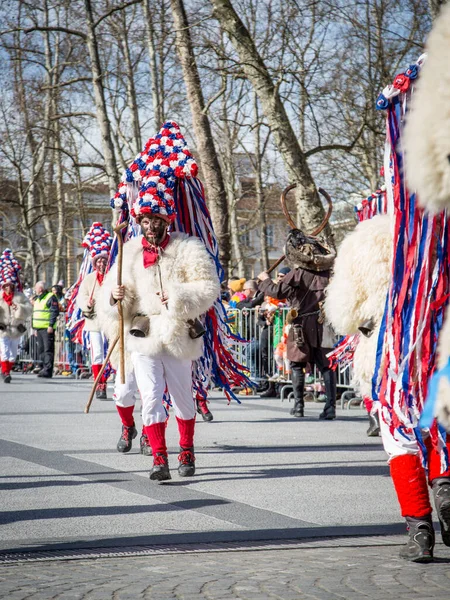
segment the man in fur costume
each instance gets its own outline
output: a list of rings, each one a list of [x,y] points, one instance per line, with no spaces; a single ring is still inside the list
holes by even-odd
[[[6,249],[0,258],[0,350],[1,372],[4,383],[10,383],[11,379],[11,372],[17,356],[18,347],[20,338],[26,330],[26,320],[30,317],[32,310],[31,304],[21,290],[19,275],[20,266],[9,249]]]
[[[327,399],[324,409],[320,415],[320,419],[335,420],[336,388],[335,372],[330,369],[322,344],[323,332],[323,322],[321,305],[325,297],[324,292],[330,277],[330,269],[335,255],[314,238],[306,236],[299,229],[293,229],[288,236],[285,249],[286,260],[293,269],[284,276],[280,283],[274,284],[267,272],[262,272],[258,277],[260,281],[259,290],[266,295],[278,299],[285,299],[291,308],[292,324],[287,339],[287,359],[290,360],[295,404],[291,414],[295,417],[304,417],[304,403],[305,369],[307,363],[314,364],[318,367],[324,379]]]
[[[202,242],[198,239],[179,232],[169,232],[169,227],[176,217],[171,189],[162,175],[158,177],[158,188],[144,185],[133,204],[131,213],[141,227],[143,236],[134,237],[125,244],[123,254],[123,286],[117,286],[117,264],[105,277],[100,308],[102,325],[110,340],[117,338],[118,322],[117,300],[122,300],[125,325],[126,367],[126,382],[122,385],[120,370],[116,378],[114,397],[122,423],[122,433],[118,445],[119,450],[128,451],[137,434],[133,413],[136,391],[141,394],[144,431],[151,446],[154,462],[149,479],[160,481],[171,479],[165,436],[167,416],[162,399],[168,392],[174,409],[180,437],[179,476],[191,476],[195,473],[194,436],[196,405],[193,395],[192,364],[202,353],[203,339],[190,336],[190,328],[195,320],[212,306],[221,292],[215,266]],[[117,365],[117,355],[111,358]],[[134,334],[139,326],[138,338]]]
[[[97,315],[97,308],[109,255],[112,239],[110,235],[99,222],[94,222],[91,227],[82,244],[88,248],[93,271],[84,277],[79,287],[76,302],[84,317],[84,331],[89,333],[89,341],[91,357],[92,374],[95,380],[99,373],[105,357],[105,342]],[[96,398],[103,400],[107,400],[107,385],[104,373],[96,388]]]

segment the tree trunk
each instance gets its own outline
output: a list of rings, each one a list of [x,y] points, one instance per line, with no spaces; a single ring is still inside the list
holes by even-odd
[[[255,92],[253,95],[254,112],[255,116],[254,139],[255,165],[255,188],[258,214],[259,218],[259,224],[261,247],[261,260],[262,270],[265,271],[269,268],[269,263],[267,237],[267,225],[265,209],[265,201],[262,177],[262,158],[261,150],[260,121],[258,107],[258,100]]]
[[[205,113],[205,105],[198,71],[190,35],[189,25],[182,0],[171,0],[171,5],[176,31],[176,47],[182,69],[192,116],[194,131],[197,144],[197,150],[205,180],[206,191],[212,219],[219,244],[220,258],[223,267],[227,272],[230,256],[230,244],[228,228],[227,198],[220,165],[214,144],[209,118]]]
[[[155,33],[152,14],[149,4],[149,0],[143,0],[143,6],[144,18],[146,26],[148,52],[149,56],[151,80],[152,100],[155,124],[155,129],[158,130],[163,123],[163,115],[161,99],[161,93],[156,55],[155,42]]]
[[[102,75],[102,71],[98,49],[98,45],[94,25],[94,21],[91,0],[84,0],[86,18],[87,34],[86,41],[90,58],[97,119],[101,134],[102,149],[104,155],[105,167],[108,179],[109,190],[111,197],[115,194],[116,189],[119,179],[111,131],[111,127],[107,111]]]
[[[214,8],[214,14],[221,26],[228,35],[239,57],[242,68],[253,87],[261,103],[262,108],[275,139],[279,151],[283,159],[291,183],[297,183],[296,196],[299,214],[306,232],[313,230],[322,222],[325,212],[318,195],[316,187],[303,151],[292,127],[279,94],[263,61],[248,31],[232,6],[230,0],[209,0]],[[333,243],[331,228],[328,224],[324,231],[324,237],[328,238],[329,243]]]

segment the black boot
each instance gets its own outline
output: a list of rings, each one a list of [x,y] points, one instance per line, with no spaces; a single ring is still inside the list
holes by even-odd
[[[11,381],[11,375],[9,374],[3,376],[4,380],[4,383],[10,383]]]
[[[143,455],[148,456],[152,456],[152,452],[147,435],[143,432],[140,439],[140,453]]]
[[[195,472],[195,461],[194,448],[184,448],[180,447],[180,453],[178,457],[179,463],[178,470],[179,476],[184,477],[193,476]]]
[[[319,419],[326,420],[334,420],[336,417],[336,379],[335,372],[330,369],[323,372],[323,377],[325,385],[325,391],[327,398],[325,406],[323,411],[319,414]]]
[[[269,382],[268,388],[263,392],[259,394],[260,398],[275,398],[277,395],[277,391],[274,382]]]
[[[105,383],[99,383],[96,390],[96,398],[100,400],[107,400],[107,396],[106,385]]]
[[[128,427],[124,425],[122,427],[122,431],[121,435],[117,444],[117,451],[124,453],[129,452],[132,447],[132,441],[137,435],[137,431],[135,426]]]
[[[368,418],[369,416],[369,427],[367,430],[366,435],[369,437],[376,437],[380,435],[380,429],[379,418],[378,413],[373,414],[369,412]]]
[[[152,470],[149,476],[150,480],[159,481],[163,481],[170,480],[171,476],[168,463],[168,458],[166,454],[160,453],[156,453]]]
[[[197,399],[196,402],[197,409],[197,413],[201,414],[202,417],[204,421],[209,422],[213,421],[213,416],[209,409],[207,405],[207,400],[205,399]]]
[[[413,562],[427,563],[433,561],[433,552],[435,541],[435,537],[431,515],[421,518],[406,517],[407,526],[409,535],[409,539],[406,545],[400,551],[400,557]]]
[[[304,417],[304,396],[305,374],[303,366],[299,367],[297,366],[293,366],[291,375],[294,395],[294,407],[291,409],[290,414],[295,417],[300,418]]]
[[[450,546],[450,480],[449,476],[444,478],[437,478],[432,481],[432,489],[434,501],[440,524],[443,543],[447,546]]]

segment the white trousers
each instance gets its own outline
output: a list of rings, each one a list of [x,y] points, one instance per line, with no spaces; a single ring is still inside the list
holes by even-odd
[[[94,331],[90,331],[89,334],[90,345],[91,363],[93,365],[102,365],[105,357],[104,352],[104,338],[102,332]]]
[[[419,445],[413,433],[414,432],[402,434],[396,430],[392,433],[389,428],[388,424],[383,420],[381,412],[379,408],[379,413],[380,431],[383,445],[385,450],[389,457],[389,461],[398,456],[409,454],[418,455],[420,451],[419,449]],[[428,430],[422,430],[422,434],[424,438],[428,437]]]
[[[20,338],[12,338],[5,336],[7,337],[0,337],[0,361],[6,361],[13,362],[16,360]]]
[[[163,402],[164,393],[167,386],[176,416],[184,420],[189,420],[195,417],[196,412],[192,389],[192,362],[188,360],[182,360],[166,355],[161,355],[157,357],[150,357],[134,351],[131,356],[134,371],[126,374],[126,384],[120,384],[120,372],[116,374],[114,393],[114,399],[117,405],[122,407],[135,406],[135,392],[140,391],[142,403],[142,419],[145,426],[165,421],[167,417]]]

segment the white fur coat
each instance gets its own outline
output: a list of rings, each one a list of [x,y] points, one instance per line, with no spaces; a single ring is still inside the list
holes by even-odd
[[[371,382],[374,371],[379,327],[384,311],[391,270],[392,243],[391,222],[389,216],[376,216],[371,219],[358,224],[354,231],[347,235],[339,248],[334,266],[334,274],[326,291],[325,310],[327,318],[337,333],[344,335],[359,333],[359,326],[372,319],[375,329],[369,338],[361,335],[354,357],[354,381],[364,396],[371,397]]]
[[[197,318],[208,310],[214,303],[220,292],[220,286],[214,263],[200,240],[181,233],[172,233],[170,241],[163,252],[159,262],[163,289],[168,297],[168,308],[162,305],[159,294],[161,290],[157,266],[151,266],[146,269],[143,265],[142,236],[134,238],[125,244],[123,258],[123,284],[126,289],[123,305],[125,325],[125,345],[127,353],[127,371],[131,366],[128,353],[135,351],[151,356],[155,356],[166,353],[177,358],[195,360],[202,354],[203,339],[191,339],[188,333],[188,320]],[[118,314],[117,307],[110,304],[111,291],[116,284],[117,265],[105,277],[97,310],[102,328],[110,341],[118,336]],[[132,318],[137,313],[146,314],[150,319],[150,331],[148,336],[144,338],[133,337],[129,334]],[[117,351],[112,355],[112,363],[117,366]]]
[[[418,192],[419,203],[437,212],[450,205],[450,4],[441,8],[441,13],[434,25],[428,39],[426,48],[427,56],[420,73],[412,99],[405,129],[403,141],[406,157],[406,174],[409,187]]]
[[[24,334],[17,329],[20,325],[25,326],[27,320],[31,315],[32,311],[32,307],[26,296],[20,292],[15,292],[13,298],[13,305],[9,306],[4,300],[2,291],[0,289],[0,323],[7,326],[5,330],[0,331],[0,337],[4,337],[17,338]]]
[[[93,318],[89,318],[85,317],[84,331],[100,331],[101,326],[96,314],[97,312],[97,307],[100,301],[101,295],[101,286],[97,281],[97,272],[94,270],[93,272],[88,274],[83,280],[79,289],[76,302],[78,307],[84,312],[88,312],[88,305],[91,295],[94,302]]]

